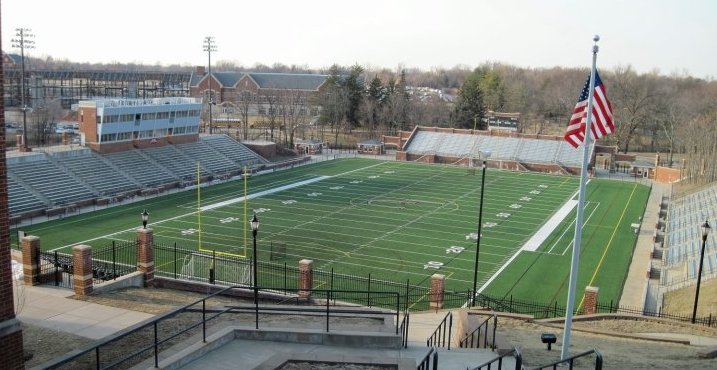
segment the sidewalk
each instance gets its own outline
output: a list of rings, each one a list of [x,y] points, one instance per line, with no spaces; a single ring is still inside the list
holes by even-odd
[[[644,309],[648,282],[647,276],[649,269],[652,249],[654,245],[653,237],[655,230],[655,223],[657,219],[662,196],[669,192],[669,185],[656,183],[653,183],[651,191],[646,205],[646,209],[641,222],[640,230],[626,280],[623,288],[622,295],[619,302],[620,306],[633,308]]]
[[[68,298],[74,294],[71,289],[42,286],[28,286],[23,285],[14,288],[15,301],[16,311],[20,310],[17,317],[21,322],[59,331],[70,333],[96,340],[153,317],[153,315],[145,313],[91,303]]]

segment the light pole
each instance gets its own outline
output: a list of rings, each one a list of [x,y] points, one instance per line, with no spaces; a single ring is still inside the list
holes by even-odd
[[[35,43],[32,39],[35,35],[29,32],[32,30],[26,28],[16,28],[16,39],[11,39],[12,47],[20,49],[21,55],[21,90],[20,94],[21,100],[21,109],[23,113],[23,123],[22,146],[21,151],[28,151],[27,140],[27,132],[26,115],[28,108],[25,101],[25,63],[24,50],[34,48]]]
[[[209,78],[208,82],[209,98],[208,104],[209,110],[209,134],[212,134],[212,107],[213,101],[211,83],[212,83],[211,60],[211,55],[212,51],[217,51],[215,42],[214,37],[210,36],[205,36],[203,46],[203,51],[208,52],[208,72]]]
[[[480,247],[482,223],[482,218],[484,194],[484,189],[486,172],[487,164],[486,160],[491,154],[490,150],[482,150],[480,153],[483,160],[482,164],[482,168],[480,197],[480,201],[478,219],[478,226],[476,242],[476,250],[474,267],[473,288],[472,294],[471,307],[475,307],[475,301],[477,294],[477,279],[479,260]]]
[[[259,221],[257,217],[255,212],[250,223],[253,239],[253,276],[254,298],[255,309],[256,315],[256,319],[255,321],[256,325],[256,329],[258,329],[258,295],[257,262],[257,242],[256,244],[257,233],[259,226]]]
[[[147,210],[145,208],[141,214],[141,218],[143,227],[145,230],[148,222],[148,218],[149,214]]]
[[[696,319],[697,308],[700,288],[704,254],[706,243],[707,238],[710,228],[709,224],[706,219],[705,222],[701,225],[702,235],[702,245],[700,255],[700,259],[697,277],[697,283],[696,287],[694,304],[692,318],[691,322],[694,324]]]

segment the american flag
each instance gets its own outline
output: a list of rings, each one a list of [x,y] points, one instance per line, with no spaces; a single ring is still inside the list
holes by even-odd
[[[596,70],[595,75],[593,101],[591,127],[592,137],[596,140],[613,132],[614,128],[611,105],[607,97],[605,88]],[[584,142],[589,92],[590,76],[588,76],[573,112],[564,138],[568,143],[577,148]]]

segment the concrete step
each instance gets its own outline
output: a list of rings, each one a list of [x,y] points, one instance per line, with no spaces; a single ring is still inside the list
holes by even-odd
[[[442,348],[438,350],[438,368],[442,370],[462,369],[460,370],[470,369],[494,359],[498,357],[498,353],[484,349],[464,349],[460,348],[448,350]],[[515,359],[512,357],[503,357],[502,369],[508,369],[513,370],[515,367]],[[498,369],[497,363],[491,366],[491,369]]]

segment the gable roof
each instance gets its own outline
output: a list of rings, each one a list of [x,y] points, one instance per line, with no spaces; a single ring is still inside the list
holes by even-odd
[[[317,91],[329,76],[326,75],[308,74],[270,73],[240,72],[212,72],[212,76],[224,87],[235,86],[240,79],[245,76],[249,77],[257,84],[260,89],[293,90],[298,90]],[[198,86],[202,80],[208,76],[208,73],[200,74],[192,72],[190,80],[190,86]]]
[[[326,80],[328,76],[315,74],[299,74],[277,73],[247,73],[259,86],[259,88],[266,89],[297,90],[307,90],[316,91]]]

